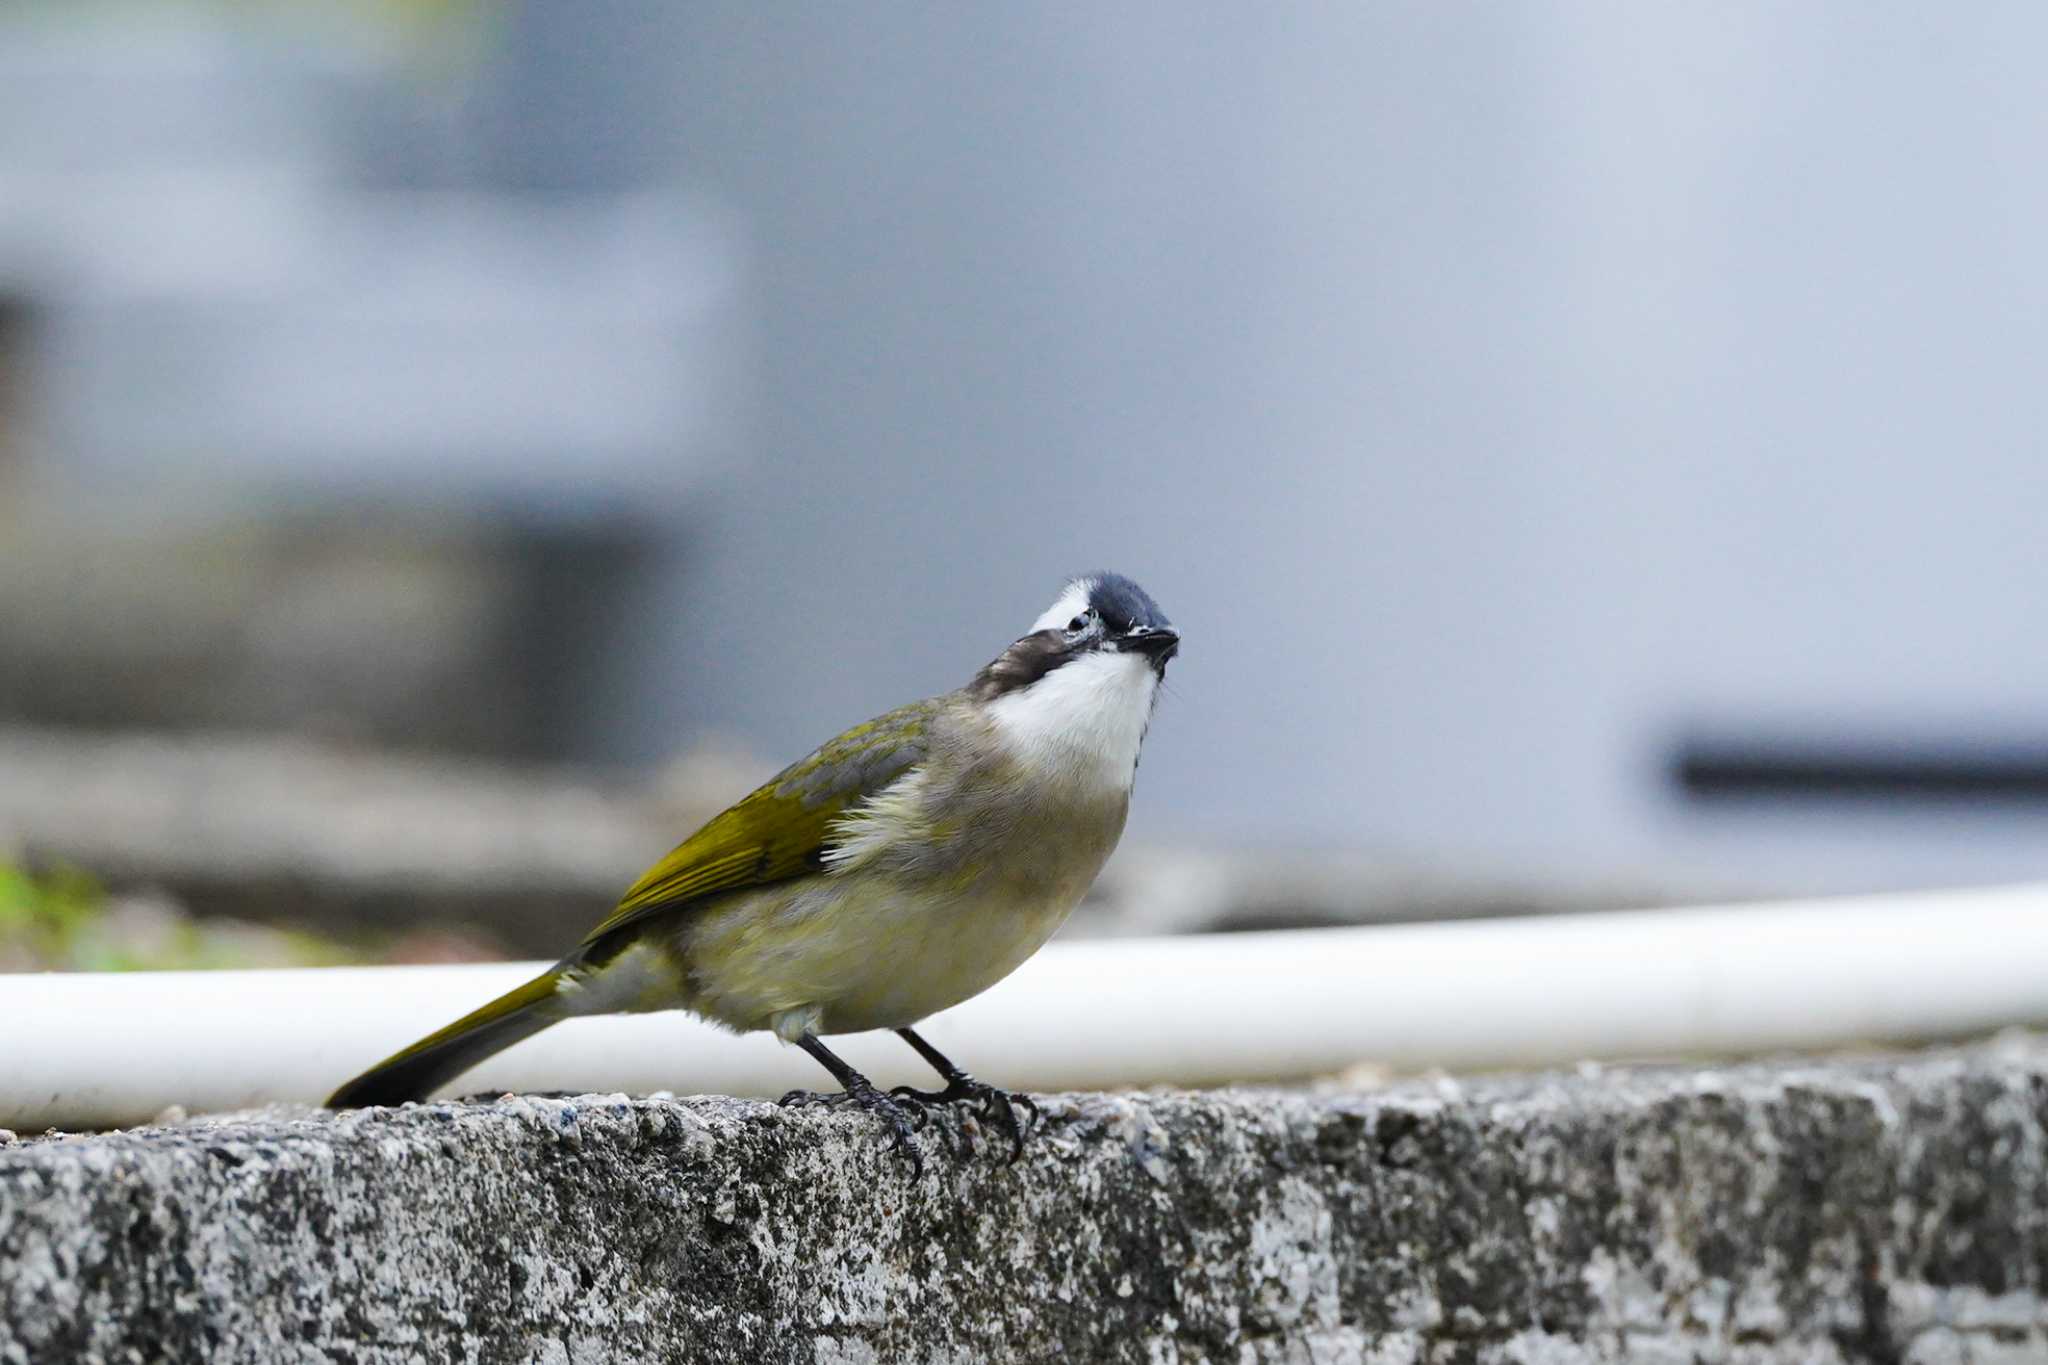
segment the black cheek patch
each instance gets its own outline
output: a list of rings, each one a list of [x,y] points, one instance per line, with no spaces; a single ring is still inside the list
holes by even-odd
[[[969,692],[980,700],[991,700],[1029,686],[1070,658],[1073,652],[1060,630],[1045,630],[1019,639],[997,659],[980,671],[969,685]]]

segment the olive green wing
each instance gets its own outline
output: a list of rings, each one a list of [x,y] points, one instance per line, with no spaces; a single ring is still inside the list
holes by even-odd
[[[789,767],[711,821],[654,865],[629,889],[613,912],[584,938],[586,945],[659,911],[674,909],[715,894],[772,883],[818,870],[830,841],[830,827],[848,808],[886,787],[927,756],[931,727],[942,704],[936,699],[910,704],[848,730]]]

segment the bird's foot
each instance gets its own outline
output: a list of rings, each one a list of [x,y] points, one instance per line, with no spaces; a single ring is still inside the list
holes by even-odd
[[[1004,1130],[1011,1139],[1013,1149],[1009,1159],[1013,1164],[1022,1154],[1026,1129],[1039,1121],[1040,1111],[1030,1096],[1020,1092],[1009,1092],[982,1082],[963,1072],[949,1076],[947,1087],[937,1091],[922,1091],[906,1086],[895,1087],[890,1094],[922,1108],[965,1102],[975,1104],[982,1119]],[[1020,1112],[1029,1114],[1029,1121],[1020,1117]]]
[[[883,1121],[890,1131],[894,1150],[908,1158],[917,1177],[923,1174],[923,1155],[913,1136],[914,1126],[921,1126],[922,1114],[881,1092],[864,1079],[860,1079],[843,1091],[822,1093],[802,1090],[789,1091],[778,1102],[781,1106],[793,1108],[819,1107],[836,1108],[850,1106],[875,1115]]]

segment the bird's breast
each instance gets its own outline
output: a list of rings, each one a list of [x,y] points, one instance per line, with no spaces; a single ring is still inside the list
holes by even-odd
[[[953,805],[865,835],[871,841],[863,856],[818,876],[723,899],[689,918],[680,947],[689,964],[694,1007],[736,1028],[776,1027],[777,1019],[801,1018],[818,1031],[835,1033],[908,1025],[969,998],[1013,972],[1063,924],[1111,853],[1123,826],[1125,801],[1065,803],[1057,809],[1011,794],[1010,801],[986,803],[958,794]]]

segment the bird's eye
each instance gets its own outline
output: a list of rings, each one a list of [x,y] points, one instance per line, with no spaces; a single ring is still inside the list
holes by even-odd
[[[1068,624],[1067,629],[1069,633],[1079,634],[1084,632],[1092,625],[1093,613],[1092,611],[1074,617]]]

